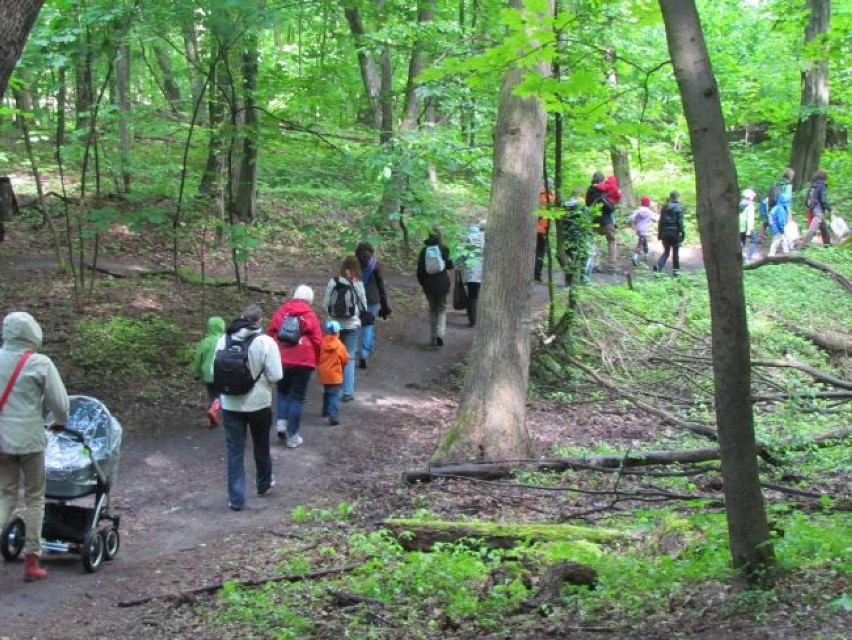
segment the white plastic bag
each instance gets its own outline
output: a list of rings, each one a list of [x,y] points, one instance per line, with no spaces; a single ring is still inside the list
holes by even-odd
[[[793,247],[800,237],[799,229],[798,225],[794,220],[790,219],[785,226],[784,233],[791,248]]]
[[[850,230],[844,219],[840,216],[835,214],[832,217],[830,224],[832,233],[840,240],[849,234]]]

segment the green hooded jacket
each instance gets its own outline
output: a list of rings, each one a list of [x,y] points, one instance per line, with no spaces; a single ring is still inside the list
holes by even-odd
[[[191,367],[191,371],[194,377],[208,384],[213,382],[213,361],[215,354],[217,342],[224,333],[225,329],[225,322],[223,318],[218,316],[211,316],[207,322],[207,334],[196,346],[195,353]]]

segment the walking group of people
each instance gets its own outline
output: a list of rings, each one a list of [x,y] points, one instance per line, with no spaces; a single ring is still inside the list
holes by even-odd
[[[251,435],[256,471],[255,489],[258,496],[266,495],[275,484],[270,453],[270,435],[273,422],[273,393],[276,435],[289,448],[297,448],[303,443],[300,428],[310,380],[315,371],[323,387],[322,414],[331,426],[340,424],[340,404],[355,400],[355,366],[365,369],[375,345],[374,323],[376,316],[386,318],[391,314],[380,265],[370,244],[362,241],[353,255],[344,258],[339,273],[328,281],[323,299],[326,319],[322,325],[313,308],[314,292],[310,286],[301,283],[295,290],[293,296],[275,311],[264,327],[262,309],[252,304],[226,327],[220,316],[208,320],[208,335],[198,343],[192,367],[194,375],[205,382],[211,402],[209,417],[214,427],[220,420],[216,405],[220,408],[227,449],[227,480],[229,509],[242,511],[246,500],[244,456],[247,433]]]
[[[809,246],[815,235],[819,232],[824,246],[831,246],[831,234],[827,218],[832,211],[827,194],[827,186],[828,176],[826,171],[818,170],[812,178],[805,199],[807,222],[807,233],[799,242],[798,226],[794,221],[792,208],[793,194],[792,182],[796,172],[791,168],[787,168],[759,203],[755,202],[757,195],[753,189],[748,188],[743,191],[739,205],[739,225],[741,246],[746,250],[746,262],[752,261],[758,244],[766,242],[767,232],[772,236],[767,256],[775,256],[779,249],[785,254],[794,249],[803,250]],[[760,224],[759,230],[756,225],[759,218]]]

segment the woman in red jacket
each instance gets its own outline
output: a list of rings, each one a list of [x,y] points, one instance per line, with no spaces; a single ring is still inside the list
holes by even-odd
[[[292,448],[300,446],[303,440],[299,433],[301,419],[309,381],[319,359],[322,336],[319,320],[311,307],[314,296],[312,289],[306,285],[298,285],[293,298],[280,307],[273,315],[265,332],[277,340],[283,367],[283,378],[278,382],[276,431],[279,439],[286,440],[286,446]],[[280,329],[288,316],[297,316],[299,320],[299,337],[295,344],[285,343],[278,339]]]

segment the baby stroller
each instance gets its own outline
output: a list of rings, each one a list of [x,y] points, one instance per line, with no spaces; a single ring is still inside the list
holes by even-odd
[[[109,495],[119,462],[122,433],[121,425],[99,400],[85,396],[70,396],[70,413],[68,423],[61,429],[48,431],[45,455],[46,477],[46,497],[45,514],[41,536],[41,546],[44,551],[60,553],[79,553],[86,572],[96,572],[105,560],[112,560],[118,552],[120,545],[119,527],[120,517],[111,515],[109,508]],[[25,524],[21,518],[14,518],[3,530],[0,539],[0,549],[5,560],[14,560],[23,549],[25,537]],[[92,508],[69,502],[94,495],[94,504]],[[53,420],[48,416],[48,425]]]

